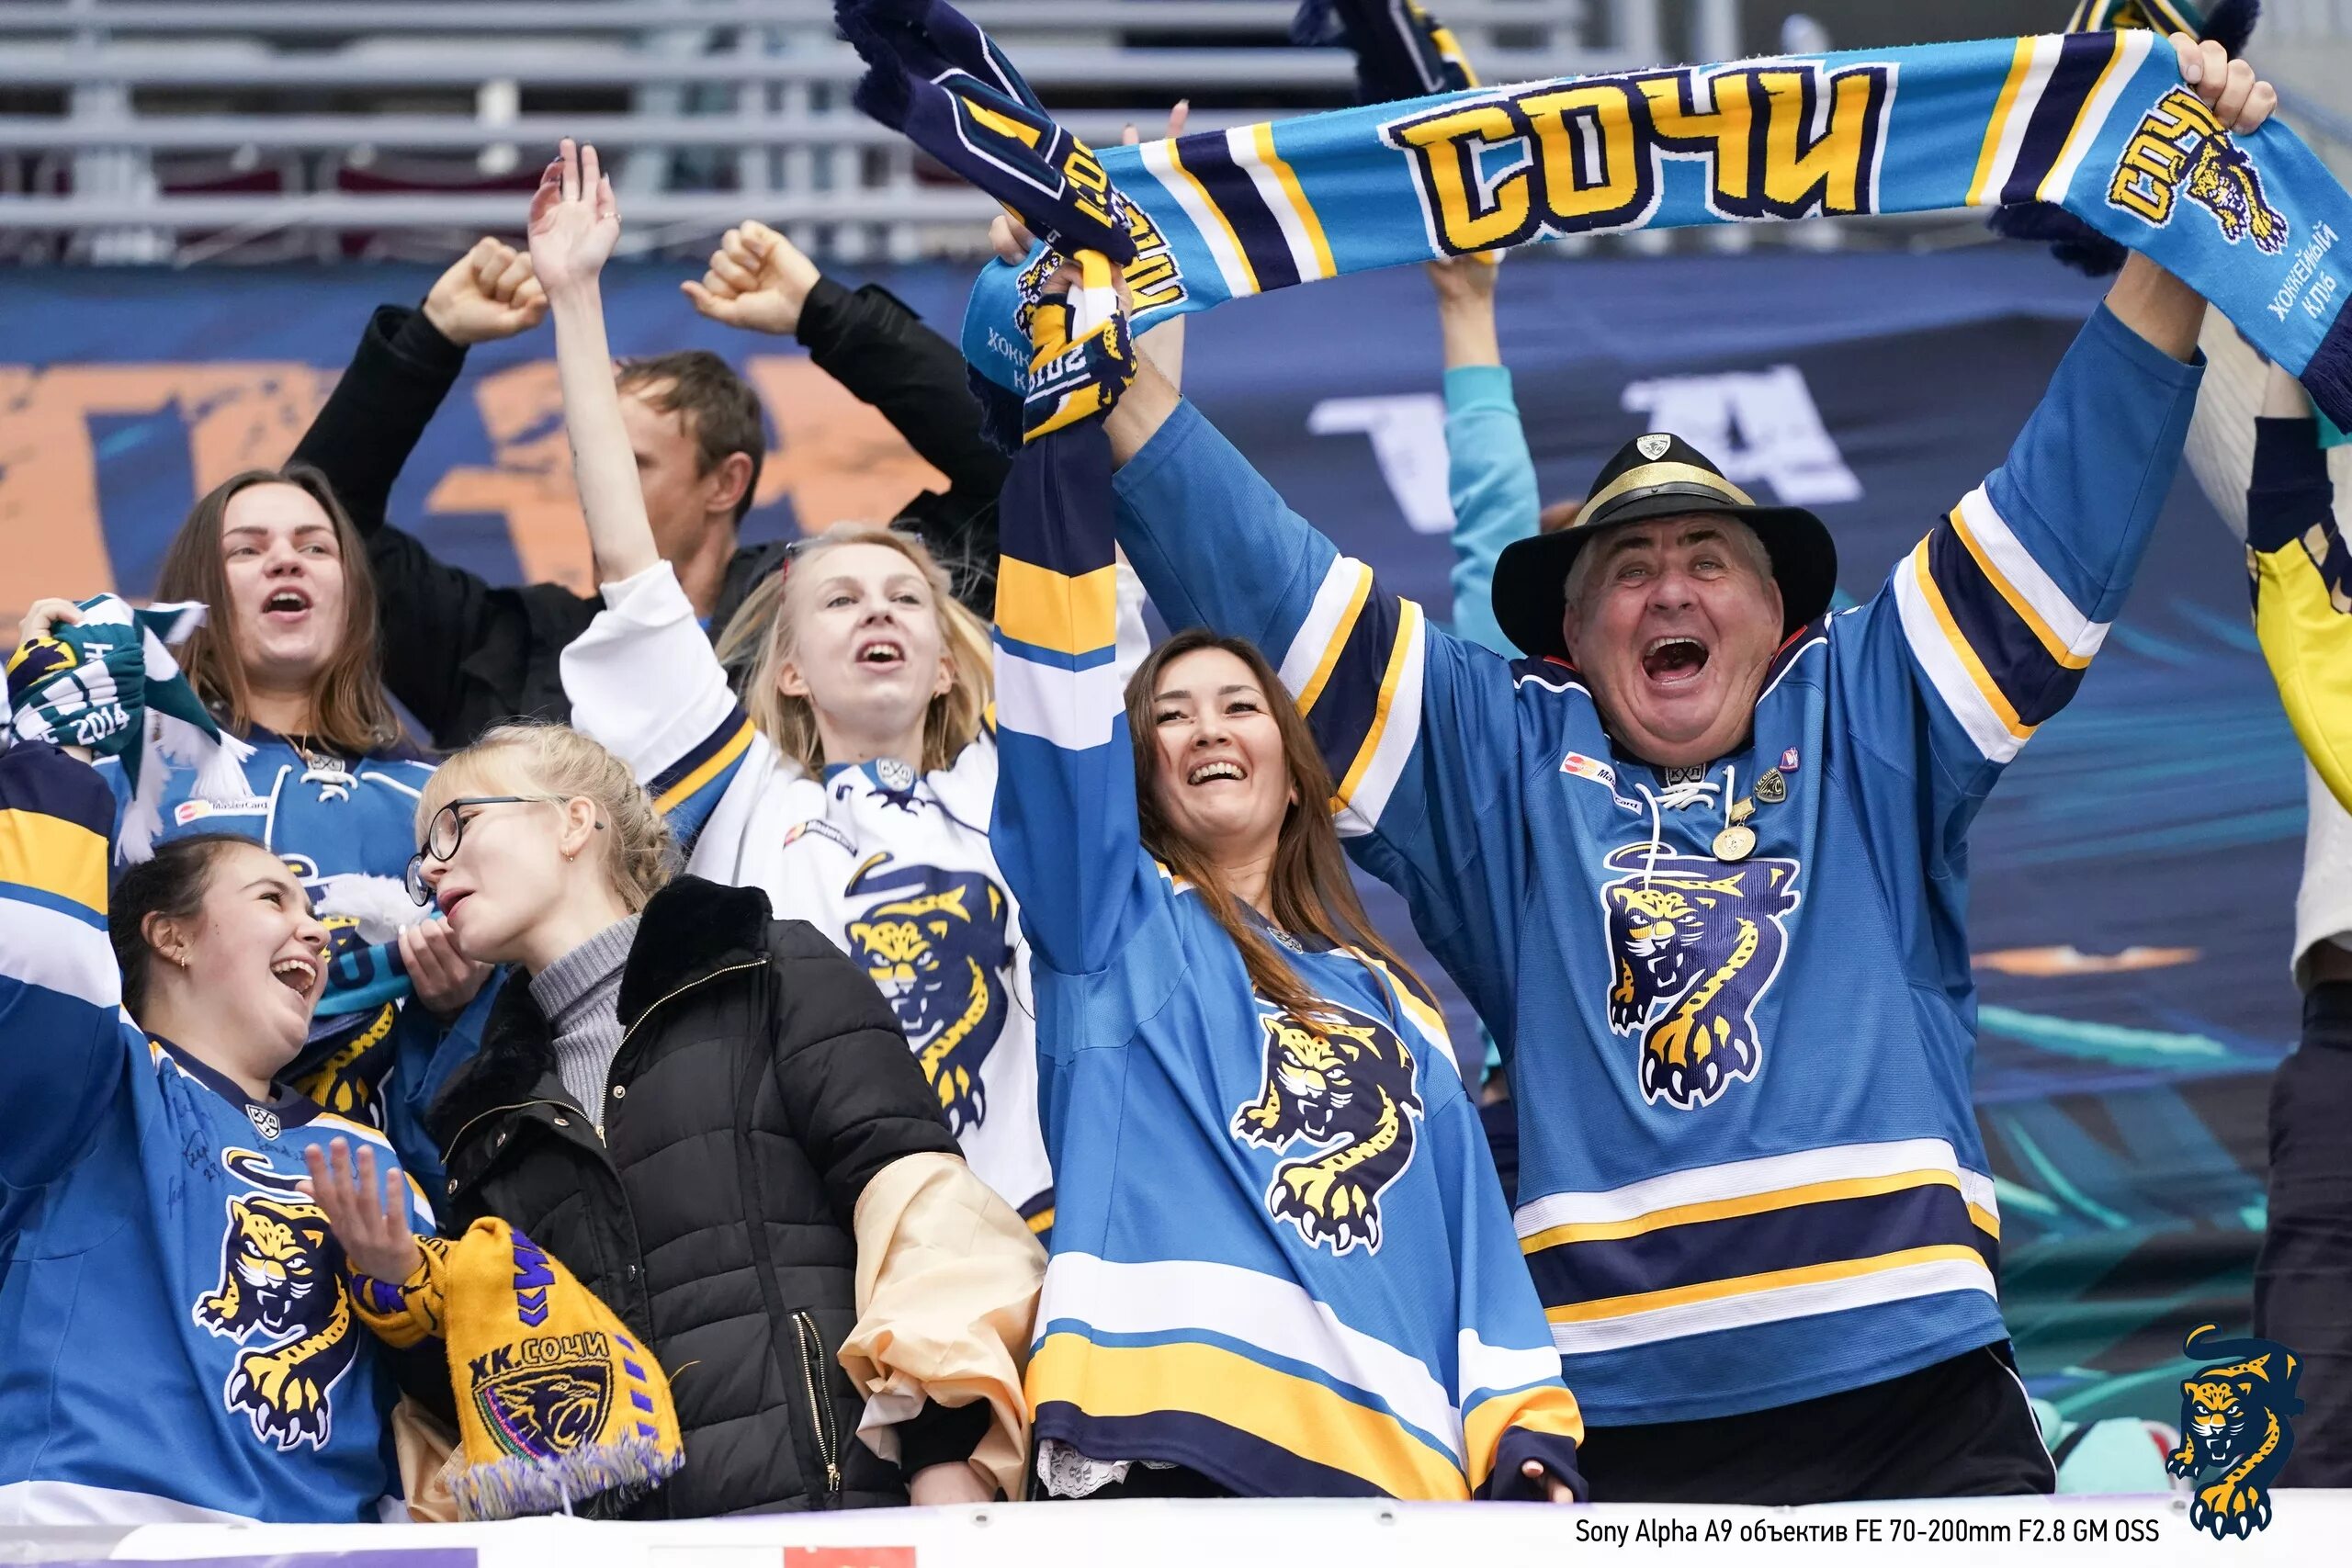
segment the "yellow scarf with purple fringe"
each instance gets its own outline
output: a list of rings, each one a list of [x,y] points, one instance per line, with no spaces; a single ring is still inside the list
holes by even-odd
[[[490,1217],[455,1239],[421,1238],[423,1262],[398,1286],[355,1274],[355,1303],[362,1323],[397,1349],[435,1336],[446,1342],[465,1465],[450,1481],[461,1517],[478,1521],[570,1510],[574,1505],[608,1493],[623,1503],[661,1483],[683,1464],[683,1445],[671,1391],[660,1366],[600,1300],[527,1236]]]

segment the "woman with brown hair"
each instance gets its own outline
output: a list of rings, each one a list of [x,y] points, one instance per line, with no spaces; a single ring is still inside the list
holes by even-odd
[[[115,839],[118,863],[143,862],[159,843],[193,832],[232,832],[263,842],[294,871],[330,933],[328,983],[308,1045],[283,1077],[330,1110],[391,1133],[409,1170],[430,1181],[439,1166],[420,1118],[436,1083],[470,1047],[471,1032],[450,1029],[481,990],[488,969],[460,959],[441,921],[428,919],[405,895],[401,877],[414,844],[413,814],[434,765],[407,739],[379,676],[378,603],[364,546],[322,475],[300,466],[240,472],[200,496],[164,552],[154,596],[208,606],[207,620],[177,651],[186,677],[224,729],[251,746],[241,789],[201,791],[196,768],[177,767],[139,801],[119,760],[98,762],[119,801]],[[72,605],[46,600],[28,619],[28,627],[79,619]]]
[[[1032,409],[1033,433],[1001,495],[997,679],[1002,753],[993,838],[1035,954],[1043,1118],[1060,1196],[1029,1378],[1041,1491],[1050,1496],[1381,1495],[1422,1499],[1568,1498],[1582,1430],[1435,1005],[1363,915],[1328,809],[1335,791],[1306,718],[1254,646],[1193,628],[1156,649],[1119,694],[1108,582],[1114,558],[1110,455],[1099,419],[1133,367],[1122,324],[1071,344],[1064,306],[1050,298],[1035,310],[1039,365],[1102,371],[1096,416]],[[1061,408],[1086,405],[1065,376]]]

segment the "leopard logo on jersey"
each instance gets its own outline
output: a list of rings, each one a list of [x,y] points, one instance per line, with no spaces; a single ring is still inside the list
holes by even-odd
[[[870,906],[846,927],[850,952],[889,1001],[955,1134],[980,1125],[988,1112],[981,1068],[1002,1032],[1008,1010],[1004,975],[1012,952],[1007,934],[1009,897],[990,878],[977,873],[950,873],[924,865],[881,870],[890,857],[881,853],[862,866],[848,885],[851,896],[884,890],[899,894]]]
[[[1381,1195],[1409,1166],[1416,1144],[1415,1119],[1424,1114],[1409,1049],[1387,1021],[1326,1001],[1334,1021],[1306,1022],[1267,1008],[1259,1014],[1265,1035],[1263,1071],[1259,1094],[1231,1118],[1231,1133],[1248,1144],[1282,1152],[1302,1139],[1319,1152],[1279,1164],[1264,1195],[1271,1213],[1295,1225],[1305,1241],[1343,1256],[1361,1243],[1369,1256],[1378,1253],[1382,1236]]]
[[[193,1319],[210,1332],[234,1340],[242,1347],[221,1392],[226,1408],[247,1414],[255,1437],[285,1452],[305,1443],[322,1449],[332,1434],[332,1392],[357,1355],[358,1335],[336,1247],[322,1213],[260,1155],[235,1147],[222,1152],[221,1162],[240,1181],[272,1190],[233,1193],[228,1198],[220,1282],[194,1303]]]
[[[1762,1065],[1762,1045],[1754,1019],[1755,1008],[1778,974],[1788,939],[1783,919],[1799,902],[1796,862],[1772,858],[1732,864],[1644,844],[1623,846],[1604,861],[1605,869],[1623,874],[1600,889],[1607,921],[1610,963],[1609,1021],[1615,1033],[1640,1036],[1639,1080],[1645,1100],[1686,1111],[1705,1106],[1736,1080],[1753,1079]]]
[[[2204,1366],[2182,1382],[2181,1445],[2166,1456],[2166,1469],[2198,1485],[2190,1512],[2191,1523],[2222,1540],[2233,1534],[2245,1539],[2271,1523],[2270,1486],[2293,1447],[2288,1418],[2303,1409],[2297,1392],[2301,1368],[2299,1359],[2282,1346],[2265,1339],[2214,1339],[2215,1325],[2194,1328],[2186,1337],[2183,1353],[2193,1358],[2233,1357],[2238,1359]]]

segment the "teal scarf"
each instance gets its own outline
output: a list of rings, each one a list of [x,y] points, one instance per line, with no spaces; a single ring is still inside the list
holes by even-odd
[[[2352,328],[2339,324],[2347,289],[2335,253],[2352,224],[2352,199],[2291,131],[2275,122],[2244,138],[2224,133],[2181,80],[2169,45],[2144,28],[1856,51],[1471,89],[1091,152],[1064,132],[1042,141],[1033,127],[1043,112],[995,90],[1019,82],[992,45],[988,73],[942,73],[941,55],[967,71],[938,17],[979,35],[939,0],[848,0],[843,12],[888,9],[933,52],[902,62],[901,79],[950,102],[953,112],[892,120],[1043,231],[1076,232],[1087,214],[1065,210],[1067,193],[1105,175],[1116,196],[1138,332],[1175,315],[1300,282],[1579,233],[2048,201],[2176,273],[2216,306],[2264,353],[2297,374],[2337,423],[2352,422]],[[1018,390],[1027,371],[1023,274],[1035,288],[1035,259],[1020,267],[991,262],[976,285],[962,333],[967,356],[986,380]],[[1064,160],[1068,180],[997,178],[985,141],[1001,126],[1034,171],[1041,152]],[[880,77],[889,63],[870,35],[862,47]]]

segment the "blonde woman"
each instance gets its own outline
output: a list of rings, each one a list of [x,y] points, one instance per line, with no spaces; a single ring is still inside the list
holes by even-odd
[[[438,771],[421,805],[412,889],[440,903],[461,953],[519,969],[492,1008],[481,1053],[452,1077],[430,1118],[448,1160],[439,1207],[445,1235],[494,1215],[530,1236],[626,1322],[670,1377],[685,1446],[684,1469],[628,1515],[667,1517],[987,1500],[1016,1480],[1025,1435],[1020,1377],[1043,1258],[1015,1213],[976,1179],[956,1149],[888,1008],[861,973],[805,921],[774,919],[764,894],[672,874],[668,829],[625,764],[584,736],[556,725],[497,727]],[[407,1281],[423,1262],[403,1215],[371,1199],[378,1183],[364,1159],[355,1179],[338,1154],[312,1167],[316,1193],[356,1273],[390,1285]],[[435,1404],[448,1392],[409,1369],[412,1393]]]
[[[595,275],[618,230],[611,198],[600,196],[594,152],[564,146],[562,195],[536,208],[530,241],[536,271],[549,295],[580,491],[604,583],[605,610],[563,655],[562,673],[577,725],[625,758],[664,811],[695,875],[765,891],[780,914],[809,919],[881,987],[972,1167],[1041,1234],[1051,1222],[1050,1173],[1037,1125],[1033,1015],[1017,913],[988,843],[998,756],[986,717],[991,694],[988,627],[953,598],[942,570],[917,539],[888,529],[844,527],[811,538],[745,603],[715,652],[649,530],[609,372]],[[722,663],[746,669],[739,705]]]

